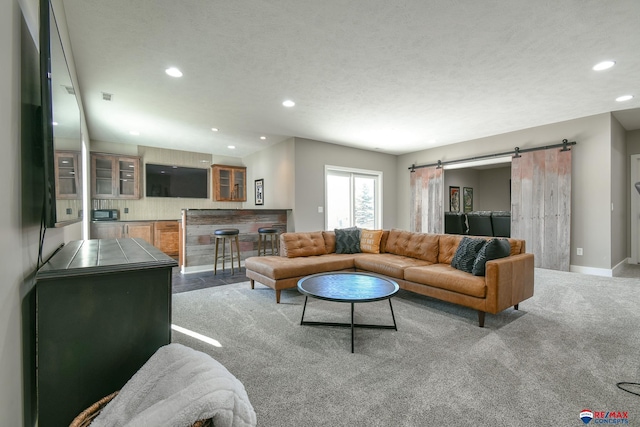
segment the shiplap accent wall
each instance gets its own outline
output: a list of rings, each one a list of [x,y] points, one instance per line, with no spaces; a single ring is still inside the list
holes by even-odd
[[[522,153],[521,157],[512,159],[512,173],[511,236],[527,242],[527,252],[535,254],[535,267],[565,271],[569,271],[570,263],[571,197],[571,167],[572,151],[562,151],[558,148]]]
[[[444,209],[443,205],[444,195],[444,184],[443,169],[434,167],[422,167],[410,173],[411,197],[411,206],[410,217],[411,231],[417,232],[436,233],[444,233]]]

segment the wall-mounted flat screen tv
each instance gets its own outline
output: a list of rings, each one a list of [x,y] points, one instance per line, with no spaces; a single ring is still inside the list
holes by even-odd
[[[145,169],[146,197],[200,198],[208,198],[208,169],[152,164],[147,163]]]

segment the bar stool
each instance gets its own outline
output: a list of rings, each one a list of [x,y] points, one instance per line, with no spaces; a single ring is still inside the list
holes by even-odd
[[[261,256],[261,247],[265,256],[267,253],[267,239],[269,239],[271,246],[271,255],[274,255],[278,253],[278,232],[279,232],[277,228],[271,228],[263,227],[258,229],[259,238],[258,243],[258,256]],[[264,247],[262,246],[264,243]]]
[[[239,239],[238,240],[239,230],[237,229],[218,229],[214,231],[214,235],[216,240],[215,247],[214,274],[215,276],[217,274],[218,250],[218,244],[221,239],[223,245],[222,252],[222,266],[224,272],[224,265],[226,257],[225,250],[225,245],[227,239],[229,243],[231,264],[232,274],[234,274],[232,241],[235,236],[235,241],[237,254],[238,264],[238,269],[240,272],[240,262]]]

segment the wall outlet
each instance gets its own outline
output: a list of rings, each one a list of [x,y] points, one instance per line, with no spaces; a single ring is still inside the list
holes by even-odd
[[[66,208],[66,213],[67,215],[72,214],[72,208]]]
[[[127,207],[124,208],[124,212],[125,214],[129,213],[129,208]]]
[[[577,248],[577,254],[578,256],[582,256],[583,254],[583,248]]]
[[[318,206],[318,213],[323,213],[323,208],[322,206]]]

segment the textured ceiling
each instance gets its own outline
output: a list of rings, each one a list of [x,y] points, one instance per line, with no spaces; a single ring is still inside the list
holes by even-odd
[[[232,1],[178,0],[63,0],[91,139],[137,144],[241,157],[293,136],[398,154],[611,111],[640,108],[640,0],[567,0],[557,1],[525,0],[424,0],[402,1],[376,0],[236,0]],[[591,70],[592,65],[604,59],[616,60],[616,67],[602,73]],[[625,127],[638,127],[638,111],[622,115]],[[169,77],[163,71],[173,65],[185,74],[180,80]],[[617,103],[614,98],[626,94],[636,95],[632,101]],[[289,98],[298,104],[287,110],[280,103]],[[114,94],[111,102],[102,101],[102,92]],[[128,134],[133,128],[141,133],[136,137]],[[238,147],[231,152],[226,145]]]

